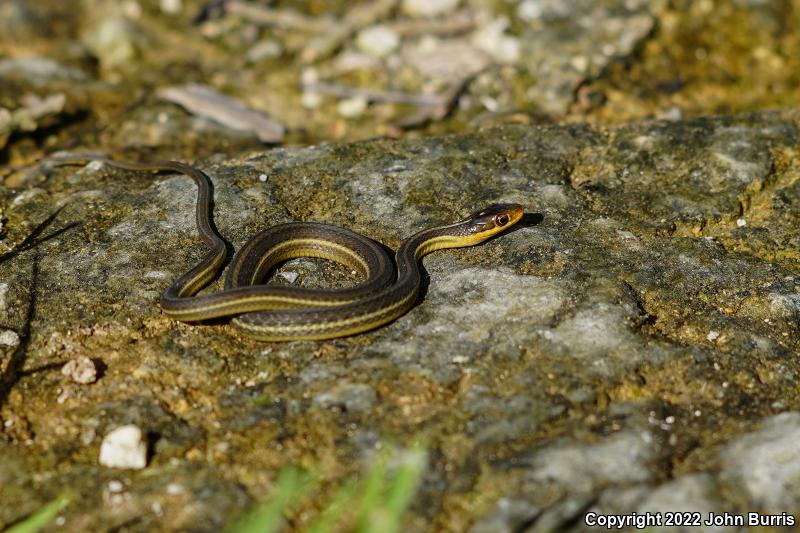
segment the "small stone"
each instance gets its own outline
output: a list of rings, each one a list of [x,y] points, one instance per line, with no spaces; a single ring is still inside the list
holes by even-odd
[[[15,332],[11,330],[5,330],[0,333],[0,345],[14,347],[18,346],[20,344],[20,340],[19,335]]]
[[[368,101],[362,97],[354,97],[343,100],[338,103],[337,108],[338,113],[343,117],[348,118],[356,118],[362,115],[367,108]]]
[[[400,39],[397,33],[389,27],[384,25],[376,25],[366,28],[359,32],[356,41],[357,46],[364,52],[374,57],[384,57],[396,50],[400,44]]]
[[[737,219],[736,223],[738,227],[743,227],[747,225],[746,219],[742,218],[738,218],[740,219]]]
[[[663,120],[674,122],[680,121],[683,117],[683,113],[682,109],[678,106],[672,106],[667,109],[663,111],[656,113],[656,118]]]
[[[0,77],[22,79],[36,86],[43,86],[53,80],[67,80],[78,81],[85,80],[87,76],[84,72],[78,69],[64,65],[50,58],[42,57],[20,57],[0,60]]]
[[[429,17],[441,14],[455,9],[459,4],[461,0],[404,0],[402,6],[403,11],[407,14],[413,16]]]
[[[541,509],[526,501],[519,499],[500,498],[491,512],[472,526],[468,533],[492,533],[518,531],[521,530],[541,513]]]
[[[706,337],[708,341],[712,342],[719,338],[720,334],[718,331],[713,330],[708,333]]]
[[[182,0],[159,0],[159,6],[162,12],[166,14],[173,15],[179,14],[183,9],[183,5]]]
[[[300,80],[302,85],[311,85],[319,82],[319,74],[316,68],[310,67],[306,67],[301,71]]]
[[[105,163],[99,160],[95,160],[90,162],[85,166],[87,170],[92,172],[96,172],[104,168],[105,167]]]
[[[304,108],[309,109],[315,109],[321,105],[322,101],[322,97],[319,92],[313,91],[303,91],[301,98],[301,104]]]
[[[70,388],[61,391],[59,395],[56,400],[59,405],[63,404],[70,399],[75,397],[74,389]]]
[[[652,466],[657,455],[652,435],[646,432],[629,431],[617,433],[593,444],[564,444],[540,451],[533,460],[534,469],[529,476],[538,483],[547,482],[555,483],[576,492],[591,492],[595,487],[607,485],[611,483],[639,483],[649,481],[654,475]]]
[[[209,119],[219,124],[234,130],[250,132],[266,143],[281,142],[285,133],[285,129],[283,125],[269,117],[266,113],[253,108],[238,99],[223,94],[208,86],[192,83],[179,86],[166,87],[157,91],[157,95],[162,99],[179,105],[193,115]]]
[[[63,375],[70,377],[75,383],[84,384],[94,383],[97,379],[97,370],[93,361],[89,357],[82,356],[69,361],[63,366],[61,371]]]
[[[84,36],[84,40],[91,51],[98,59],[103,68],[111,68],[122,67],[131,63],[137,52],[134,40],[134,31],[126,19],[120,16],[112,16],[101,20],[98,25],[93,28]]]
[[[101,465],[112,468],[131,469],[143,469],[147,463],[147,446],[140,428],[132,424],[118,427],[107,434],[103,439],[100,450],[99,461]]]
[[[499,102],[495,99],[485,95],[480,98],[481,104],[485,107],[487,111],[492,112],[497,112],[500,106]]]
[[[590,64],[589,60],[586,56],[582,55],[575,55],[570,60],[570,65],[578,72],[584,72],[588,69]]]
[[[366,412],[370,410],[377,401],[377,393],[370,385],[355,383],[340,383],[332,389],[317,395],[313,398],[313,403],[326,408],[339,407],[343,408],[349,412]]]
[[[160,280],[167,279],[172,275],[170,273],[162,271],[150,271],[144,274],[144,279],[156,279]]]
[[[280,57],[283,53],[283,48],[278,41],[270,39],[266,39],[256,43],[247,51],[246,56],[247,61],[251,63],[256,63],[265,60]]]
[[[508,19],[504,17],[499,17],[483,27],[475,33],[472,39],[473,45],[490,55],[492,58],[501,63],[514,63],[519,59],[521,47],[519,40],[515,37],[504,34],[509,25]]]
[[[523,0],[519,5],[517,9],[517,16],[521,19],[527,21],[531,21],[540,19],[544,13],[544,11],[540,0]]]
[[[277,274],[286,279],[289,283],[293,283],[298,279],[299,275],[298,273],[289,271],[285,271],[287,272],[281,272]]]
[[[122,483],[123,482],[121,482],[117,480],[110,480],[107,485],[109,492],[116,493],[118,493],[122,491],[124,487]]]
[[[171,483],[166,486],[166,493],[172,495],[180,494],[185,491],[184,487],[179,484],[175,483]]]
[[[120,8],[123,15],[129,19],[137,21],[142,18],[142,7],[137,0],[125,0],[121,2]]]

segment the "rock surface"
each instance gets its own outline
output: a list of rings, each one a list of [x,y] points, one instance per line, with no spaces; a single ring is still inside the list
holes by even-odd
[[[227,324],[187,325],[165,319],[157,306],[159,294],[204,253],[194,227],[195,186],[184,176],[128,173],[99,165],[74,168],[35,166],[24,189],[1,189],[10,253],[0,265],[0,279],[7,287],[0,322],[19,333],[20,343],[1,345],[3,379],[14,376],[13,387],[3,388],[0,481],[4,491],[0,525],[11,524],[67,483],[84,496],[66,512],[64,530],[75,531],[98,525],[147,529],[212,529],[268,492],[281,464],[321,464],[334,481],[355,472],[383,440],[408,443],[425,434],[433,454],[414,511],[423,530],[517,531],[519,527],[581,529],[586,509],[623,513],[694,504],[697,510],[787,512],[800,501],[797,461],[793,453],[799,427],[800,251],[800,113],[786,111],[672,122],[647,120],[611,129],[577,125],[537,127],[507,126],[473,134],[420,140],[384,140],[268,150],[239,159],[210,158],[196,163],[214,179],[217,227],[238,248],[261,227],[291,220],[325,221],[363,232],[392,247],[419,228],[450,222],[492,201],[515,201],[528,206],[525,224],[479,247],[436,253],[424,261],[430,279],[422,301],[394,324],[364,335],[331,341],[264,344],[241,337]],[[149,466],[118,480],[96,462],[103,434],[128,423],[154,438]],[[57,401],[65,379],[58,371],[67,360],[101,356],[104,372],[97,382]],[[352,274],[322,261],[287,266],[305,285],[352,284]],[[114,479],[121,483],[113,498],[93,489]],[[764,490],[767,480],[780,479],[781,491]]]

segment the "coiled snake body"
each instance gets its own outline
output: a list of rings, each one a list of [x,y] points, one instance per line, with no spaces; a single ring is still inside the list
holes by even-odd
[[[174,282],[161,296],[160,305],[165,314],[177,320],[190,322],[232,316],[232,322],[247,336],[267,341],[282,341],[304,339],[326,339],[357,334],[391,322],[405,313],[414,305],[419,293],[421,278],[418,262],[424,255],[439,249],[473,246],[510,227],[522,218],[524,211],[519,204],[494,204],[454,224],[423,230],[404,240],[395,254],[396,272],[385,250],[373,240],[346,229],[322,223],[295,222],[273,226],[255,235],[235,254],[227,275],[224,290],[213,294],[194,296],[217,276],[227,260],[226,244],[212,226],[210,218],[212,205],[210,180],[202,171],[180,162],[130,163],[101,158],[71,158],[53,157],[48,160],[58,164],[83,164],[96,160],[124,170],[145,171],[174,171],[192,178],[197,185],[196,222],[198,233],[211,249],[200,262]],[[347,289],[313,289],[260,284],[272,269],[281,262],[298,257],[315,257],[336,261],[362,274],[367,281]]]

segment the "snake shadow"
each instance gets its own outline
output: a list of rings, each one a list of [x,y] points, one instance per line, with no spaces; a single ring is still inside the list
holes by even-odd
[[[0,408],[5,404],[11,391],[21,378],[32,371],[23,371],[27,358],[28,347],[31,341],[31,328],[36,316],[40,279],[40,252],[37,247],[50,240],[58,237],[62,234],[77,226],[78,222],[72,222],[46,235],[42,235],[54,222],[65,206],[61,206],[40,223],[19,243],[10,250],[0,256],[0,264],[4,263],[15,258],[19,255],[29,251],[33,253],[28,290],[28,303],[21,326],[16,328],[6,324],[0,324],[0,327],[14,331],[19,336],[19,343],[11,353],[0,376]]]

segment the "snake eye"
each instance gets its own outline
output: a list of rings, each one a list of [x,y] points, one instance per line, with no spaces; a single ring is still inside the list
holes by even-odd
[[[497,225],[502,226],[506,225],[509,221],[510,220],[508,215],[504,214],[501,214],[495,217],[495,221]]]

